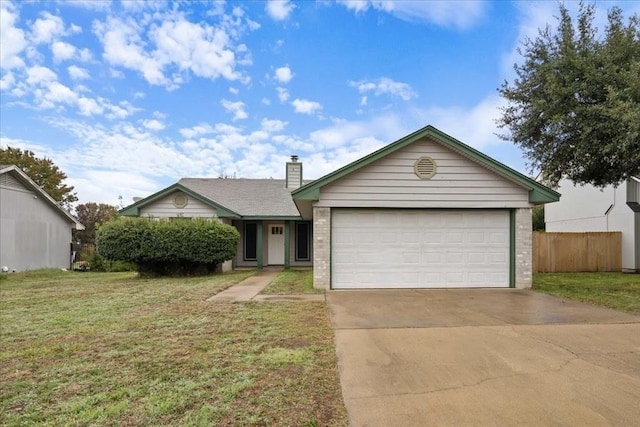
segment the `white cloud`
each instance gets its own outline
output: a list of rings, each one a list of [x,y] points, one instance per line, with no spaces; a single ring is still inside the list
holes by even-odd
[[[290,104],[292,104],[296,113],[304,114],[308,114],[310,115],[323,108],[318,102],[302,99],[296,99]]]
[[[245,119],[249,116],[246,111],[246,105],[242,102],[238,101],[234,102],[224,99],[221,101],[221,105],[229,112],[234,114],[233,121],[238,120]]]
[[[79,114],[86,116],[98,115],[104,113],[104,106],[100,105],[96,100],[86,97],[82,97],[77,99],[77,103]]]
[[[73,58],[76,52],[76,48],[72,45],[68,43],[61,41],[55,41],[51,46],[51,48],[53,55],[54,62],[59,62]]]
[[[37,109],[49,109],[68,106],[77,108],[78,114],[86,116],[101,115],[111,120],[118,119],[123,119],[140,110],[124,100],[117,105],[102,97],[93,98],[79,94],[89,91],[85,86],[79,86],[72,89],[58,81],[56,73],[47,67],[35,66],[27,69],[27,78],[20,86],[21,96],[28,94],[33,95],[33,107]],[[87,70],[72,66],[67,69],[72,77],[83,77]]]
[[[0,68],[4,70],[9,70],[15,68],[24,66],[24,62],[19,56],[22,51],[26,48],[27,44],[24,33],[20,28],[16,27],[18,16],[15,8],[11,2],[7,1],[0,1]]]
[[[205,123],[201,123],[201,124],[194,126],[190,128],[186,128],[180,129],[180,132],[183,137],[189,139],[203,135],[211,134],[216,130],[210,125]]]
[[[349,85],[357,89],[362,94],[369,92],[373,92],[377,96],[387,94],[399,97],[406,101],[411,99],[417,97],[416,92],[412,90],[411,86],[406,83],[398,82],[386,77],[382,77],[376,80],[363,80],[355,82],[349,82]],[[366,97],[364,97],[364,104],[361,102],[363,106],[366,102]]]
[[[31,39],[35,44],[50,43],[59,37],[65,34],[65,30],[63,21],[60,17],[52,15],[48,12],[42,12],[41,14],[42,18],[38,18],[32,25]]]
[[[30,85],[47,84],[53,81],[57,81],[57,74],[50,69],[46,67],[40,66],[35,66],[27,69],[27,81]]]
[[[185,74],[190,73],[196,76],[213,80],[220,78],[249,84],[250,78],[238,70],[238,66],[248,65],[252,63],[251,54],[246,45],[242,44],[235,45],[235,41],[244,31],[256,27],[247,24],[241,9],[235,8],[241,12],[218,16],[221,22],[214,25],[204,22],[193,23],[187,20],[184,14],[174,11],[154,14],[152,19],[135,21],[132,17],[125,19],[110,17],[105,22],[95,21],[93,26],[94,32],[102,43],[104,50],[103,56],[109,64],[139,72],[150,84],[164,86],[171,91],[182,85],[186,78]]]
[[[240,94],[239,93],[239,89],[233,87],[229,87],[228,91],[233,94],[236,95]]]
[[[293,78],[293,74],[291,70],[288,66],[284,66],[284,67],[277,68],[274,75],[275,79],[281,83],[287,83]]]
[[[87,79],[90,77],[89,73],[86,69],[79,67],[75,65],[72,65],[67,68],[70,77],[74,80],[82,80]]]
[[[146,119],[141,121],[142,125],[146,128],[153,131],[160,131],[166,128],[165,124],[160,121],[156,119]]]
[[[181,18],[174,21],[164,21],[160,27],[150,32],[150,39],[154,40],[157,47],[157,56],[161,64],[167,64],[173,62],[181,69],[190,69],[196,76],[214,79],[221,77],[231,81],[239,79],[240,75],[235,69],[235,55],[230,45],[229,35],[221,28],[214,28],[210,26],[192,23]]]
[[[139,71],[148,82],[153,85],[160,85],[171,86],[171,81],[164,76],[163,71],[163,65],[157,59],[152,57],[146,52],[139,34],[141,30],[132,19],[127,22],[114,18],[110,18],[105,22],[94,21],[94,31],[97,35],[103,44],[104,50],[103,56],[110,64],[122,66],[134,70]]]
[[[272,19],[280,21],[288,19],[288,18],[296,6],[288,0],[269,0],[266,5],[265,9],[267,13]]]
[[[482,100],[481,102],[469,108],[454,107],[434,107],[423,110],[416,111],[416,116],[429,118],[429,123],[442,130],[461,140],[465,143],[481,150],[489,146],[504,143],[495,134],[500,132],[495,122],[500,114],[499,108],[504,105],[504,100],[497,95],[491,95]],[[461,134],[456,134],[456,132],[464,132]]]
[[[289,99],[290,95],[289,91],[286,88],[278,87],[277,86],[276,90],[278,94],[278,97],[281,103],[283,103],[287,101]]]
[[[0,80],[0,91],[3,91],[8,90],[12,88],[15,82],[14,76],[12,72],[10,71],[9,71],[4,74]]]
[[[281,131],[287,126],[288,122],[283,121],[274,119],[268,119],[266,118],[262,120],[261,125],[262,129],[268,132],[277,132]]]
[[[340,4],[357,13],[362,13],[371,9],[391,14],[400,19],[411,22],[422,22],[429,23],[444,27],[452,27],[460,29],[467,29],[482,21],[489,3],[478,0],[460,0],[438,1],[411,0],[397,1],[367,0],[335,0]]]

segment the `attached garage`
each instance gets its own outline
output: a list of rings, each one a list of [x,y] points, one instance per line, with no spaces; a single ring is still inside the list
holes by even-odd
[[[559,194],[548,188],[432,127],[428,126],[363,158],[294,191],[292,195],[302,218],[313,219],[314,287],[328,289],[511,287],[527,288],[531,286],[532,270],[532,228],[531,208],[538,204],[558,201]]]
[[[331,243],[332,274],[331,283],[333,289],[382,288],[446,288],[469,287],[509,287],[509,211],[499,210],[388,209],[338,209],[332,211]]]

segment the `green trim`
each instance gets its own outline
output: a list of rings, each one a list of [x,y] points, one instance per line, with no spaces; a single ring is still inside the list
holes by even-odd
[[[290,222],[285,220],[284,225],[284,261],[284,269],[289,269],[290,265]]]
[[[257,221],[256,246],[256,260],[258,269],[263,269],[263,225],[262,221]]]
[[[509,288],[515,288],[516,276],[516,247],[516,212],[513,208],[509,212],[509,223],[510,227],[509,244]]]
[[[320,188],[337,180],[349,174],[421,139],[428,137],[445,146],[501,175],[519,185],[529,190],[529,202],[536,204],[559,201],[560,194],[549,188],[497,161],[475,149],[429,125],[390,144],[366,156],[293,191],[292,196],[294,200],[319,200]]]
[[[236,219],[241,218],[239,214],[223,206],[214,201],[209,199],[178,183],[176,183],[145,198],[136,202],[133,204],[120,210],[119,213],[124,216],[140,216],[140,208],[150,204],[176,191],[181,191],[199,201],[215,209],[216,209],[218,218],[232,218]]]

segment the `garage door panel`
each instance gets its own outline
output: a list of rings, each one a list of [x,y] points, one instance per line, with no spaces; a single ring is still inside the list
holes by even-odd
[[[447,287],[507,287],[509,283],[509,219],[508,210],[410,210],[392,209],[386,210],[334,209],[332,219],[332,287],[336,289],[361,288],[414,288]]]

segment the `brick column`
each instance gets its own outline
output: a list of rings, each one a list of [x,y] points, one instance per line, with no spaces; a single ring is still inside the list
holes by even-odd
[[[330,265],[331,247],[330,243],[331,231],[331,208],[325,207],[313,207],[313,282],[314,288],[328,290],[330,286],[331,269]]]
[[[532,285],[532,271],[533,267],[532,252],[532,208],[515,209],[515,288],[530,288]]]

